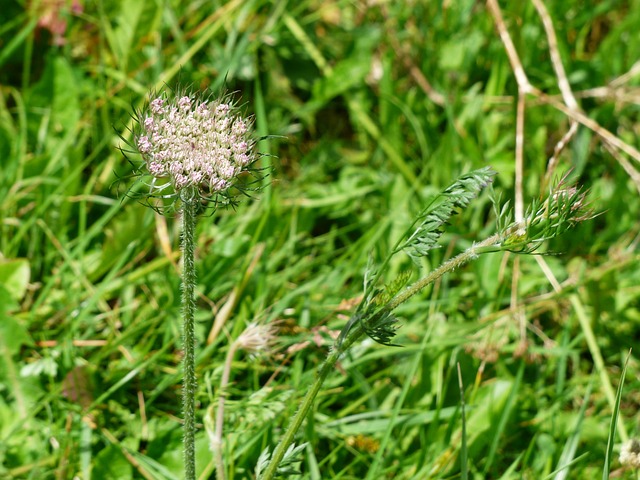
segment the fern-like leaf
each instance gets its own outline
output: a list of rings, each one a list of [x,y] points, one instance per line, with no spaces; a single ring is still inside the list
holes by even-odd
[[[478,194],[484,188],[491,183],[496,173],[489,166],[460,176],[456,181],[441,193],[421,212],[412,226],[413,231],[404,242],[400,244],[396,251],[404,250],[416,263],[418,258],[424,256],[432,249],[438,247],[438,241],[443,232],[443,227],[458,210],[466,207]]]
[[[301,461],[301,454],[308,444],[308,442],[306,442],[297,446],[293,443],[288,447],[283,457],[278,466],[275,478],[289,478],[293,475],[301,475],[299,464]],[[261,452],[255,471],[257,480],[260,480],[271,458],[271,453],[268,447]]]
[[[390,315],[380,317],[380,306],[385,304],[398,293],[408,280],[408,275],[400,275],[395,281],[381,289],[378,285],[380,271],[384,270],[393,255],[404,250],[418,264],[417,258],[427,255],[428,251],[438,246],[438,240],[443,232],[443,227],[457,210],[464,208],[474,199],[483,188],[490,184],[496,173],[489,166],[460,176],[454,183],[433,199],[427,207],[422,210],[415,221],[407,230],[403,236],[405,240],[398,243],[380,268],[376,268],[373,257],[369,256],[364,278],[364,298],[339,335],[336,345],[341,346],[354,325],[364,321],[364,330],[374,341],[391,346],[390,340],[396,333],[396,318]]]
[[[397,344],[391,343],[391,339],[395,337],[398,326],[398,320],[392,313],[383,309],[375,315],[368,321],[365,321],[364,328],[365,333],[372,339],[378,343],[388,346],[402,346]]]
[[[411,277],[411,271],[406,271],[399,274],[392,282],[385,284],[382,290],[378,292],[371,302],[377,306],[382,306],[386,304],[392,298],[406,285]]]

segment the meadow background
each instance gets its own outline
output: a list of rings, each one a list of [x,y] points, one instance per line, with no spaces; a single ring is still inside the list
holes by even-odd
[[[485,479],[602,478],[612,417],[619,406],[614,453],[624,440],[638,435],[640,306],[640,153],[640,1],[546,1],[557,39],[551,45],[535,2],[501,2],[503,19],[528,79],[538,90],[526,96],[522,142],[522,175],[517,174],[517,82],[491,10],[479,1],[299,1],[3,0],[0,13],[0,478],[51,479],[181,478],[179,223],[123,196],[131,166],[123,154],[134,108],[142,107],[150,90],[179,83],[232,92],[254,117],[258,134],[275,136],[259,143],[263,166],[272,170],[261,192],[237,207],[200,220],[197,233],[199,418],[205,420],[217,404],[222,367],[229,346],[251,321],[276,322],[280,331],[271,351],[256,357],[239,352],[233,363],[225,417],[225,460],[229,478],[251,478],[262,449],[274,447],[360,293],[368,256],[380,260],[428,199],[464,172],[489,165],[497,171],[493,194],[504,202],[540,198],[563,173],[584,189],[598,216],[543,246],[540,257],[488,254],[449,275],[397,311],[402,324],[392,348],[365,341],[353,349],[325,385],[297,443],[309,442],[299,458],[303,479]],[[489,191],[452,220],[441,245],[418,270],[408,258],[397,257],[384,281],[406,271],[415,277],[496,231]],[[572,115],[551,58],[557,52],[584,119],[554,156],[554,150],[572,127]],[[204,424],[198,437],[199,478],[214,478],[208,431]],[[613,456],[610,478],[638,478]],[[466,423],[463,432],[457,364],[463,381]],[[619,402],[614,397],[630,348],[626,379]]]

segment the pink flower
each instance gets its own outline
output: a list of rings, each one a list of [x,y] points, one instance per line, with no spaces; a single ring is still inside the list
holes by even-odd
[[[139,151],[143,154],[147,153],[151,150],[152,146],[152,145],[147,136],[143,136],[138,139],[138,147]]]
[[[191,106],[191,100],[188,96],[184,96],[179,99],[178,104],[179,108],[182,110],[186,110],[190,108]]]
[[[159,115],[164,113],[164,109],[163,107],[164,103],[164,99],[159,97],[153,100],[150,105],[151,109],[153,113]]]
[[[136,137],[136,145],[146,163],[149,174],[157,178],[168,177],[176,192],[183,188],[192,186],[200,189],[201,194],[210,195],[222,192],[234,184],[240,173],[249,169],[256,157],[251,151],[253,144],[250,120],[242,118],[233,104],[222,100],[212,101],[191,95],[178,95],[172,98],[163,93],[152,100],[146,113],[141,119]]]

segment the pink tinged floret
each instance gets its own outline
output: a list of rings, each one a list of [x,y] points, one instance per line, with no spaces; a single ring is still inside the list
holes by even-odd
[[[191,105],[191,100],[188,96],[184,96],[179,99],[178,104],[178,105],[182,110],[186,110],[190,109]]]
[[[164,113],[167,121],[168,122],[174,126],[176,121],[176,111],[175,107],[174,107],[169,110],[169,111]]]
[[[234,157],[236,161],[240,166],[246,166],[251,162],[251,158],[249,155],[245,154],[238,154]]]
[[[210,183],[210,187],[211,191],[218,192],[216,191],[221,191],[227,188],[229,184],[226,180],[217,177],[213,177]]]
[[[193,171],[190,175],[190,179],[192,183],[196,184],[200,183],[203,177],[203,176],[202,172],[198,171]]]
[[[233,178],[236,174],[236,170],[235,170],[234,166],[229,163],[224,164],[226,165],[221,165],[219,169],[219,173],[222,178],[225,179],[229,179]]]
[[[160,150],[162,151],[156,152],[153,156],[153,157],[156,162],[160,162],[164,164],[169,157],[168,153],[164,150]],[[166,166],[162,168],[166,169]]]
[[[154,119],[151,117],[146,117],[144,121],[144,128],[148,131],[149,131],[153,129],[155,124]]]
[[[153,131],[160,131],[158,130],[166,131],[171,129],[171,124],[166,119],[162,119],[159,123],[159,128],[157,128]]]
[[[149,163],[149,171],[152,175],[157,176],[161,176],[165,174],[165,168],[163,164],[159,162],[155,161],[153,161]]]
[[[229,124],[231,120],[227,117],[225,117],[221,119],[216,123],[216,130],[219,132],[223,132],[228,129]]]
[[[216,108],[216,114],[220,115],[224,115],[228,113],[230,109],[230,105],[223,103],[221,104],[219,104]]]
[[[196,108],[196,110],[197,114],[203,117],[208,117],[210,112],[208,105],[206,102],[204,102],[199,104]]]
[[[232,146],[233,151],[237,154],[241,154],[245,153],[248,149],[248,143],[243,141],[243,142],[234,143]]]
[[[149,152],[151,150],[152,146],[152,145],[147,136],[143,136],[138,139],[138,148],[140,152],[144,154]]]
[[[237,119],[234,123],[232,128],[232,132],[237,135],[241,135],[247,132],[247,127],[246,123],[242,120],[241,119]]]
[[[214,162],[219,166],[225,165],[229,161],[229,157],[227,149],[221,148],[216,153],[215,159]]]
[[[208,176],[210,176],[213,174],[214,170],[212,165],[208,162],[203,162],[202,167],[201,167],[204,174]]]
[[[159,97],[155,99],[150,103],[150,107],[153,113],[158,114],[158,115],[164,113],[165,109],[163,107],[164,103],[164,99],[161,97]]]
[[[188,172],[193,171],[195,168],[195,163],[192,158],[189,158],[185,159],[183,163],[182,163],[184,172]]]
[[[229,138],[227,134],[225,133],[220,133],[216,132],[215,136],[218,146],[222,146],[228,144],[229,142]]]
[[[172,162],[169,167],[169,170],[172,175],[176,177],[181,174],[183,169],[181,163],[176,161]]]
[[[189,184],[189,180],[188,177],[182,174],[179,174],[175,176],[175,184],[178,189],[182,188]]]

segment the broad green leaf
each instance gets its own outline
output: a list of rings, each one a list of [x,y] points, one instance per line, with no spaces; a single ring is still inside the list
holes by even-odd
[[[12,259],[0,263],[0,283],[9,293],[12,299],[16,301],[20,301],[26,292],[30,279],[30,266],[28,260],[24,259]]]
[[[110,444],[100,451],[94,458],[92,473],[92,480],[116,480],[128,478],[132,478],[132,466],[117,446]]]

